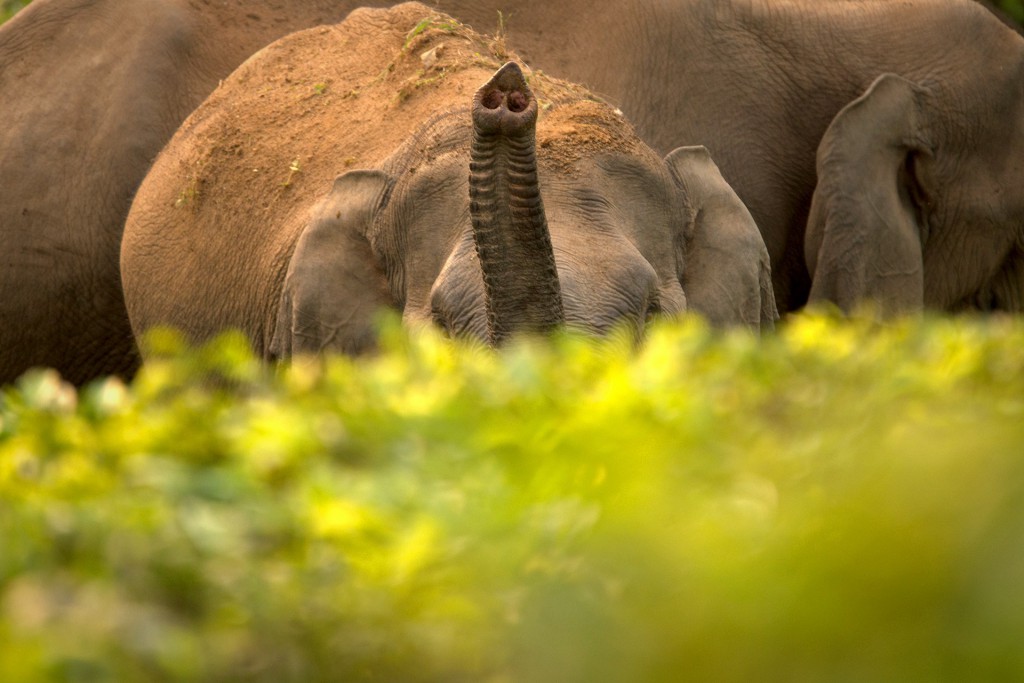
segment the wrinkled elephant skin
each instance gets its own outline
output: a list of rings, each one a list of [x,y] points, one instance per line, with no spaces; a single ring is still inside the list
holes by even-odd
[[[705,145],[757,222],[771,256],[776,299],[782,311],[800,308],[812,295],[848,307],[867,297],[895,310],[968,308],[1021,310],[1022,292],[1021,164],[1024,142],[1021,86],[1024,39],[972,0],[676,0],[596,0],[589,2],[534,0],[439,0],[437,7],[487,33],[504,27],[507,43],[532,65],[581,83],[617,103],[647,143],[664,155],[679,145]],[[320,21],[340,20],[352,6],[393,3],[337,0],[236,0],[220,3],[171,0],[37,0],[0,30],[0,109],[6,124],[0,135],[0,231],[7,246],[0,259],[0,380],[9,380],[31,364],[55,365],[74,379],[136,366],[116,275],[117,247],[128,204],[151,159],[185,116],[249,53],[285,32]],[[840,193],[848,178],[865,174],[841,160],[850,147],[864,147],[857,161],[879,171],[897,192],[877,199],[890,213],[868,221]],[[862,123],[877,115],[886,117],[887,127],[870,140]],[[901,154],[884,159],[866,153],[895,145]],[[905,82],[913,97],[900,95],[892,84]],[[909,110],[883,113],[901,99]]]
[[[0,28],[0,258],[0,383],[10,381],[32,366],[54,366],[76,384],[107,373],[131,374],[139,363],[119,284],[118,261],[120,238],[130,202],[149,165],[183,119],[243,60],[267,43],[294,30],[341,19],[354,7],[367,3],[355,0],[253,0],[222,2],[178,0],[36,0]]]
[[[1024,239],[1024,38],[973,0],[695,0],[586,3],[586,10],[570,9],[566,4],[530,1],[501,3],[510,44],[536,66],[555,69],[618,103],[645,140],[663,154],[679,144],[704,144],[758,223],[770,254],[778,306],[785,311],[801,307],[809,298],[829,300],[849,309],[867,298],[892,311],[982,309],[1021,311]],[[440,6],[475,25],[494,26],[495,7],[454,0],[442,0]]]
[[[563,325],[603,334],[621,325],[641,335],[649,315],[699,310],[717,323],[771,327],[776,317],[767,253],[755,224],[703,148],[678,149],[663,159],[642,142],[622,115],[578,86],[535,72],[527,77],[499,46],[419,4],[409,3],[388,10],[358,9],[342,24],[295,33],[264,49],[235,72],[181,126],[141,185],[127,220],[122,247],[122,271],[127,307],[135,333],[170,324],[198,342],[230,327],[245,331],[257,352],[270,359],[326,350],[357,353],[374,345],[374,316],[382,306],[398,310],[409,325],[436,324],[453,334],[497,344],[516,332],[538,333]]]

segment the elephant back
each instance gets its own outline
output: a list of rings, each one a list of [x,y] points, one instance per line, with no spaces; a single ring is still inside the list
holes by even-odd
[[[265,337],[267,321],[273,321],[289,257],[312,207],[331,187],[335,177],[349,170],[379,167],[400,148],[408,148],[417,131],[444,111],[466,109],[466,117],[448,116],[452,126],[471,126],[468,110],[473,94],[503,62],[518,58],[506,50],[501,40],[481,36],[453,19],[415,2],[386,9],[359,9],[342,23],[292,33],[251,56],[191,114],[164,149],[140,188],[127,221],[122,250],[122,274],[129,313],[136,333],[156,325],[173,325],[197,341],[227,326],[241,329],[256,341]],[[623,134],[600,138],[592,122],[615,115],[584,88],[535,72],[528,76],[546,117],[567,103],[590,102],[591,110],[566,121],[566,126],[580,128],[575,142],[597,148],[617,137],[636,139],[627,123],[617,123]],[[542,143],[562,150],[554,163],[571,163],[573,146],[556,141],[569,133],[543,136]]]

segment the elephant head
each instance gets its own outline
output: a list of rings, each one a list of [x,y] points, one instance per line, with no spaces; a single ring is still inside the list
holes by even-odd
[[[777,316],[771,288],[768,255],[752,217],[721,177],[704,148],[680,148],[662,160],[641,143],[620,116],[596,101],[552,109],[548,119],[570,111],[561,132],[553,132],[558,120],[538,134],[538,103],[519,66],[510,61],[474,94],[471,112],[458,110],[437,115],[377,169],[345,172],[312,213],[290,259],[269,353],[278,357],[331,349],[354,353],[373,345],[373,311],[384,306],[399,308],[408,324],[435,323],[454,336],[476,337],[497,345],[516,332],[542,332],[563,324],[600,334],[624,324],[640,334],[649,316],[698,310],[717,323],[770,328]]]
[[[810,209],[804,252],[812,279],[811,301],[829,300],[848,311],[864,300],[872,301],[888,314],[932,308],[1024,311],[1024,135],[1024,55],[1010,68],[993,69],[985,78],[972,76],[978,83],[959,86],[955,92],[947,84],[915,82],[893,73],[883,74],[859,97],[836,115],[819,145],[817,160],[818,181]],[[1019,44],[992,47],[1002,54],[1022,54]]]

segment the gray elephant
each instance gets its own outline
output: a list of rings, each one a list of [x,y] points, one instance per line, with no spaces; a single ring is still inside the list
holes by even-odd
[[[130,374],[139,363],[120,288],[118,265],[120,238],[131,199],[152,160],[187,115],[244,59],[270,41],[297,29],[341,20],[360,0],[246,0],[229,3],[182,0],[36,0],[0,28],[0,246],[0,383],[8,382],[35,364],[55,367],[77,384],[106,373]]]
[[[830,298],[848,307],[861,298],[880,298],[894,308],[1021,308],[1019,211],[1013,203],[1019,167],[1002,161],[1021,157],[1020,42],[972,0],[871,0],[854,4],[840,0],[587,0],[437,0],[439,8],[486,31],[502,26],[508,43],[532,64],[585,84],[619,104],[645,140],[663,155],[679,144],[705,144],[758,222],[772,258],[774,286],[780,308],[793,311],[809,299],[814,271],[815,298]],[[320,21],[339,20],[355,5],[391,5],[371,0],[234,0],[231,4],[162,0],[38,0],[0,30],[0,182],[5,189],[0,204],[0,383],[34,364],[54,365],[76,383],[109,372],[131,372],[137,363],[117,276],[117,251],[128,204],[152,158],[187,114],[244,58],[273,38]],[[917,218],[918,235],[891,250],[898,231],[882,231],[852,214],[823,210],[809,227],[810,203],[818,184],[816,152],[833,120],[884,74],[896,75],[921,88],[922,121],[929,121],[934,158],[908,151],[894,183]],[[851,235],[855,243],[901,257],[878,263],[870,250],[843,250],[839,231]],[[826,230],[821,215],[847,215],[850,230]],[[932,181],[930,205],[912,201],[920,179]],[[823,174],[822,195],[841,183]],[[865,149],[885,149],[886,140],[864,140]],[[886,214],[885,226],[899,222]]]
[[[810,300],[830,300],[847,309],[868,298],[889,311],[983,309],[1022,311],[1024,297],[1024,39],[974,0],[678,0],[674,2],[596,0],[585,11],[563,10],[564,4],[526,0],[504,3],[508,42],[536,67],[551,68],[612,98],[635,124],[642,137],[659,152],[687,142],[705,145],[758,223],[771,256],[777,302],[782,310],[794,310]],[[439,5],[471,23],[493,24],[492,7],[480,9],[460,0],[442,0]],[[571,21],[558,21],[562,10],[573,15]]]
[[[143,181],[126,222],[121,262],[126,303],[135,333],[170,324],[197,342],[232,327],[246,332],[258,354],[273,358],[327,350],[355,353],[373,346],[375,313],[384,306],[399,310],[409,325],[436,323],[455,336],[478,337],[497,344],[515,332],[541,332],[563,324],[602,334],[621,324],[640,333],[650,315],[696,309],[717,321],[771,327],[776,316],[767,254],[755,224],[702,148],[676,149],[663,160],[641,142],[620,114],[576,86],[534,72],[528,82],[515,62],[501,67],[491,52],[501,48],[420,4],[408,3],[389,10],[360,9],[338,26],[297,32],[273,44],[245,63],[186,120]]]

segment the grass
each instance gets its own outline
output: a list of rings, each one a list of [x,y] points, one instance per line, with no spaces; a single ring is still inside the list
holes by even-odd
[[[288,174],[285,180],[282,184],[282,188],[287,188],[291,186],[292,182],[296,175],[302,172],[298,158],[291,160],[288,169]]]
[[[408,34],[402,48],[404,54],[413,43],[417,37],[429,30],[437,30],[445,32],[453,32],[463,28],[462,24],[454,20],[442,19],[438,17],[432,16],[422,19]]]

